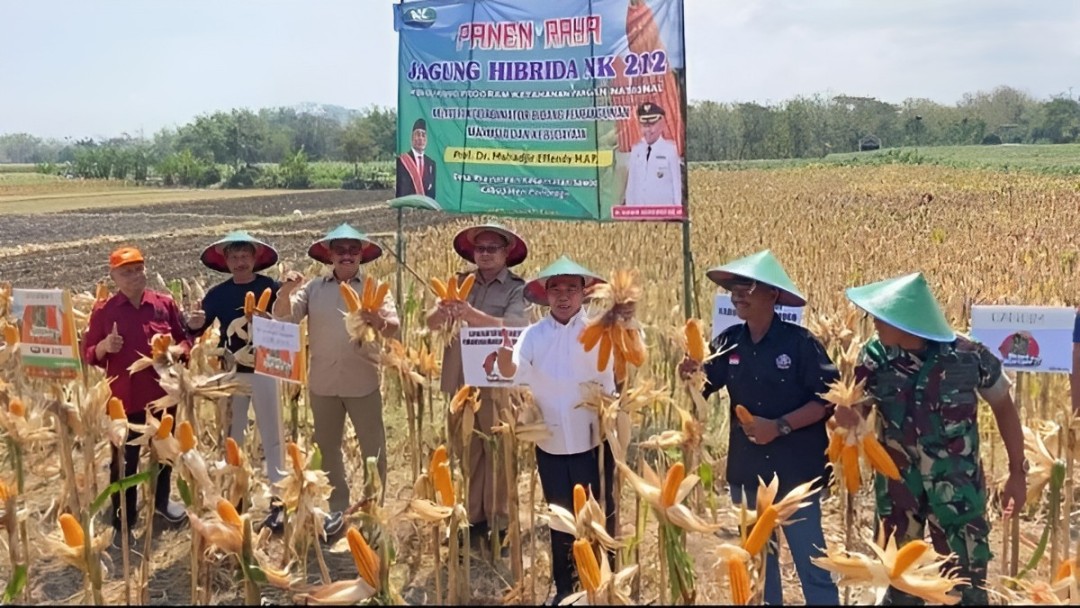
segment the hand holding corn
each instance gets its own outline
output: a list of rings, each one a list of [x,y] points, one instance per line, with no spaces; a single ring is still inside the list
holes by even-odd
[[[188,328],[191,330],[199,330],[204,327],[206,320],[205,312],[202,308],[202,302],[200,300],[195,303],[194,310],[188,314],[186,323]]]

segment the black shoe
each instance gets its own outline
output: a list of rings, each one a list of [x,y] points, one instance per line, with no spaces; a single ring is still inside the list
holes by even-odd
[[[344,525],[343,513],[340,511],[336,511],[329,514],[325,520],[323,526],[325,535],[327,540],[337,535],[343,529]]]
[[[174,525],[182,523],[187,520],[187,514],[184,508],[180,503],[170,501],[163,507],[159,506],[155,508],[156,514],[161,517],[170,524]]]
[[[508,530],[505,528],[492,532],[495,537],[493,541],[498,549],[500,557],[504,559],[509,558],[510,550],[507,540]]]
[[[271,501],[269,512],[260,527],[267,527],[274,533],[281,532],[284,528],[284,504],[280,501],[276,499]]]

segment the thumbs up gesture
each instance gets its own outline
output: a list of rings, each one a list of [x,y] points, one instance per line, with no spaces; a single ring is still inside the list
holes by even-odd
[[[206,322],[206,316],[200,299],[194,303],[194,309],[187,316],[186,323],[189,330],[196,331],[202,329]]]
[[[120,351],[123,346],[123,339],[118,330],[117,324],[114,322],[111,331],[103,340],[99,342],[96,348],[99,359],[108,354],[114,354]]]

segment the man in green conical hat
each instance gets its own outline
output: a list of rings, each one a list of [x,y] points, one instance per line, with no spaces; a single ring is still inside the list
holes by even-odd
[[[726,386],[729,396],[729,446],[726,475],[734,502],[746,501],[749,508],[755,508],[759,479],[769,482],[775,475],[779,480],[781,495],[803,483],[828,477],[826,457],[828,407],[818,395],[827,392],[827,385],[839,376],[820,341],[804,327],[782,320],[775,310],[777,305],[804,307],[806,300],[770,251],[765,250],[707,271],[708,278],[730,292],[736,315],[745,322],[728,328],[711,342],[710,351],[723,353],[707,361],[703,366],[708,382],[704,394],[705,398]],[[807,605],[838,605],[838,589],[827,572],[810,561],[825,547],[819,498],[815,495],[784,530]],[[772,550],[766,558],[764,600],[771,605],[783,604],[782,584],[778,556]],[[740,423],[734,411],[735,405],[743,405],[753,417],[753,421]],[[701,364],[688,358],[679,367],[687,375]]]
[[[308,251],[310,257],[333,267],[331,273],[310,279],[301,287],[304,276],[294,270],[286,274],[273,309],[274,318],[295,323],[307,318],[310,359],[309,384],[315,441],[321,449],[323,466],[334,489],[329,498],[330,513],[323,525],[327,536],[333,536],[343,528],[343,512],[352,504],[345,472],[342,448],[346,417],[350,418],[364,457],[377,456],[378,471],[386,488],[386,441],[381,392],[381,372],[369,355],[377,346],[370,342],[358,346],[351,342],[342,319],[342,311],[347,309],[340,287],[341,282],[349,284],[359,293],[363,291],[364,276],[359,267],[382,256],[382,247],[348,224],[342,224],[311,245]],[[384,337],[393,337],[399,329],[399,320],[393,298],[388,294],[377,312],[361,312],[365,321]]]
[[[236,335],[229,336],[226,328],[242,316],[246,294],[251,291],[258,299],[267,288],[271,291],[270,307],[280,286],[277,281],[260,273],[278,262],[278,253],[274,248],[244,231],[234,231],[205,248],[200,258],[204,265],[218,272],[230,274],[229,278],[210,288],[186,321],[190,335],[199,336],[216,320],[220,322],[221,334],[218,346],[235,354],[250,348],[249,341]],[[243,445],[248,422],[249,405],[253,406],[265,457],[267,475],[272,487],[284,477],[283,425],[278,392],[278,382],[275,378],[253,373],[254,354],[249,361],[240,356],[236,362],[236,379],[250,388],[249,395],[236,394],[230,398],[231,420],[229,434],[238,444]],[[269,513],[263,524],[275,532],[284,528],[284,504],[275,496],[271,501]]]
[[[529,252],[524,239],[510,229],[494,223],[465,227],[453,238],[453,247],[461,258],[475,265],[475,270],[458,274],[458,285],[470,274],[475,275],[475,282],[465,301],[440,301],[428,314],[426,321],[429,329],[437,330],[457,321],[470,327],[523,327],[528,324],[524,294],[525,281],[509,269],[524,262]],[[470,538],[479,542],[488,533],[496,535],[496,543],[501,546],[509,519],[504,464],[495,457],[493,443],[487,440],[498,421],[497,410],[508,406],[508,391],[503,388],[480,388],[480,407],[476,414],[476,431],[470,440],[468,469],[470,482],[466,505],[471,529]],[[442,369],[441,390],[449,395],[455,394],[465,383],[460,342],[457,338],[444,349]],[[459,434],[455,429],[452,442],[454,448],[459,454],[464,450]],[[455,415],[450,428],[458,429],[462,418]],[[499,463],[499,470],[495,470],[494,462]]]
[[[873,316],[877,335],[862,347],[855,378],[866,381],[866,390],[877,410],[878,437],[900,471],[901,479],[895,482],[878,473],[875,477],[876,513],[887,534],[896,535],[898,547],[912,540],[924,538],[927,526],[936,552],[954,555],[959,574],[971,582],[961,587],[963,605],[988,605],[985,583],[990,552],[986,484],[979,456],[978,395],[990,404],[1009,457],[1009,475],[1002,492],[1002,504],[1007,513],[1018,513],[1025,503],[1027,465],[1021,424],[999,359],[985,346],[953,331],[920,272],[846,290],[847,296],[856,306]],[[857,412],[847,408],[836,408],[836,423],[849,428],[856,428],[870,403]],[[921,605],[919,599],[890,588],[886,598],[887,605]]]
[[[529,387],[552,436],[536,443],[537,468],[546,502],[573,510],[573,487],[578,483],[600,496],[600,456],[603,448],[605,513],[607,531],[614,535],[615,498],[613,493],[614,459],[610,446],[599,435],[599,421],[594,409],[578,406],[586,399],[585,386],[598,382],[607,394],[615,393],[614,365],[609,361],[603,370],[598,371],[599,348],[587,353],[577,339],[586,325],[583,304],[587,289],[604,281],[601,277],[563,256],[526,285],[526,293],[533,302],[544,302],[550,306],[549,313],[541,320],[527,327],[512,347],[506,330],[496,359],[501,374]],[[571,555],[573,536],[552,529],[551,533],[552,575],[556,585],[556,593],[551,605],[556,605],[573,592],[574,567]]]

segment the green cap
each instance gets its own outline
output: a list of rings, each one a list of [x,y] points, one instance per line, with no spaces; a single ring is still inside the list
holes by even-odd
[[[798,290],[779,262],[768,249],[708,270],[707,277],[715,283],[728,290],[741,281],[755,281],[773,287],[781,291],[777,303],[784,306],[795,307],[805,306],[807,300]]]
[[[321,239],[315,242],[309,247],[308,254],[312,258],[325,264],[331,264],[329,245],[333,240],[356,240],[362,242],[361,264],[371,262],[382,255],[382,248],[377,244],[369,240],[367,236],[346,223],[344,223],[329,232]]]
[[[245,231],[232,231],[220,240],[210,245],[202,252],[200,259],[203,264],[216,271],[226,273],[230,272],[226,263],[226,258],[224,250],[227,245],[235,243],[249,243],[255,248],[255,257],[254,272],[259,272],[276,264],[278,260],[278,252],[272,247],[266,243],[257,239]]]
[[[549,278],[559,276],[582,276],[585,280],[585,288],[587,289],[597,284],[607,282],[602,277],[583,267],[564,255],[540,272],[538,276],[527,283],[525,287],[525,299],[535,304],[547,305],[546,285]]]
[[[507,242],[506,255],[506,267],[513,267],[523,262],[528,254],[527,244],[518,234],[503,226],[495,223],[488,223],[480,225],[468,227],[462,230],[454,237],[453,244],[454,248],[459,255],[467,261],[475,263],[474,254],[475,240],[478,235],[485,232],[490,232],[501,235]]]
[[[854,304],[879,320],[908,333],[930,341],[943,342],[951,342],[956,339],[956,334],[949,325],[938,303],[934,297],[922,273],[914,273],[846,290],[846,295]]]

